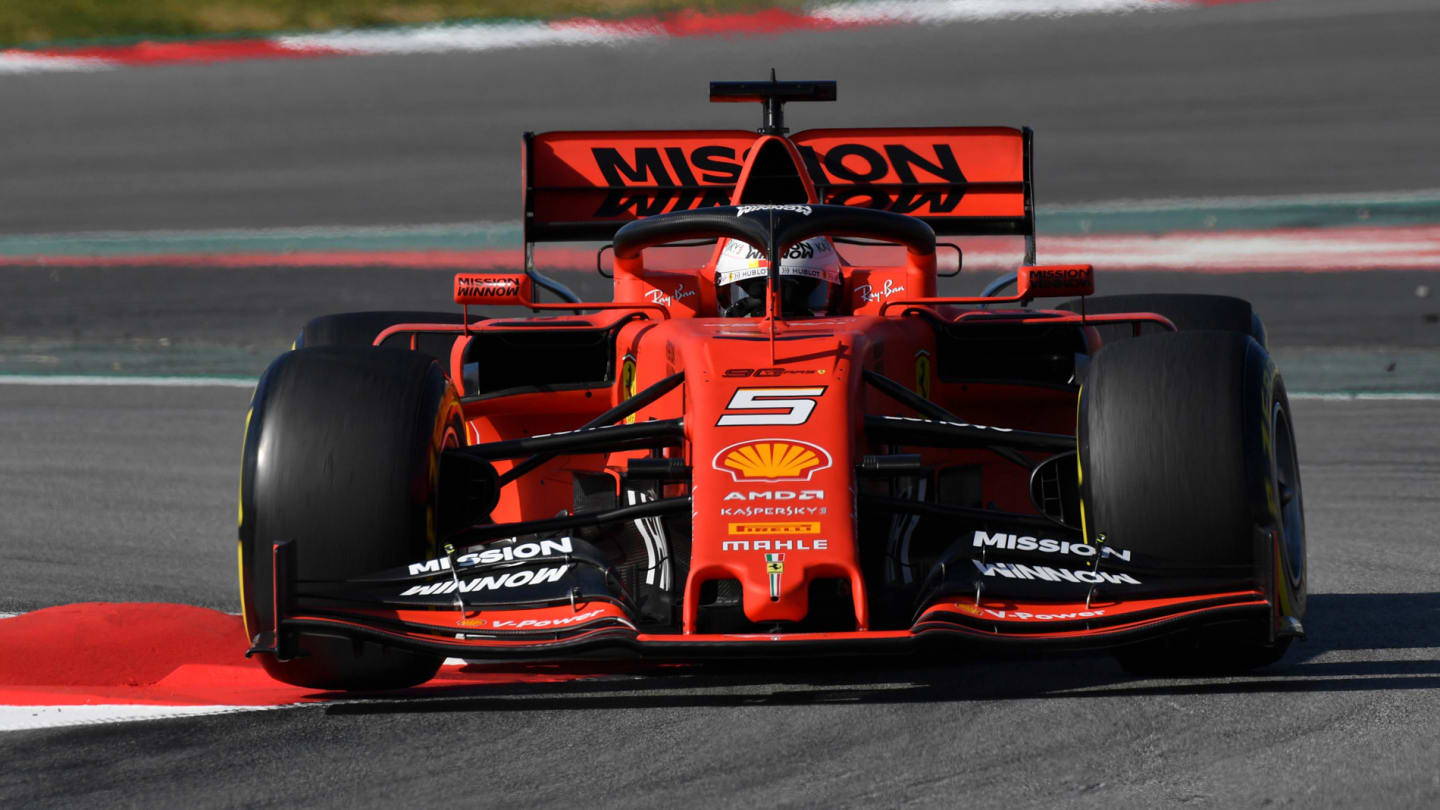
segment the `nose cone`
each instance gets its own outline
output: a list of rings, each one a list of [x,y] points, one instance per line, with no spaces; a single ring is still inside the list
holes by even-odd
[[[693,483],[692,562],[686,597],[686,632],[693,632],[701,584],[715,580],[738,580],[746,619],[755,624],[804,621],[810,612],[810,586],[815,580],[837,578],[846,581],[855,599],[855,614],[862,628],[865,622],[864,591],[855,539],[853,473],[854,450],[858,380],[852,380],[848,361],[858,350],[824,329],[797,329],[776,344],[785,347],[772,365],[769,344],[753,325],[730,322],[723,333],[735,339],[713,340],[706,344],[712,356],[685,366],[699,371],[687,377],[687,426],[691,433]]]

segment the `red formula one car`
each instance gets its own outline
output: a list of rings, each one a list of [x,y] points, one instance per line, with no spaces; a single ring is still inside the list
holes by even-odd
[[[1046,649],[1109,647],[1134,671],[1234,670],[1276,661],[1302,629],[1306,584],[1302,499],[1290,410],[1259,319],[1237,298],[1175,295],[1094,297],[1090,266],[1035,266],[1030,130],[996,127],[811,130],[788,136],[781,117],[785,101],[834,99],[834,82],[773,82],[712,84],[712,100],[763,102],[760,131],[557,132],[525,136],[526,273],[457,276],[454,313],[353,313],[316,318],[260,378],[247,419],[240,493],[239,564],[244,617],[252,648],[275,678],[313,688],[403,687],[429,679],[446,656],[481,659],[610,653],[677,657],[900,652],[937,640]],[[937,295],[937,234],[1023,236],[1027,262],[977,298]],[[613,301],[583,302],[530,266],[536,241],[607,240],[613,248]],[[658,271],[646,265],[660,245],[713,244],[702,266]],[[877,251],[855,243],[891,245],[897,265],[853,264],[841,255]],[[472,304],[539,312],[470,318]],[[563,300],[537,302],[538,287]]]

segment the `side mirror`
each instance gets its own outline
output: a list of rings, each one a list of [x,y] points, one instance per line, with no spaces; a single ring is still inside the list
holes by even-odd
[[[455,303],[463,305],[516,306],[530,306],[533,299],[531,277],[523,274],[484,274],[463,273],[455,275],[453,293]]]
[[[1043,297],[1074,297],[1091,295],[1094,291],[1094,273],[1092,265],[1062,265],[1022,266],[1017,269],[1017,296],[1024,300]]]

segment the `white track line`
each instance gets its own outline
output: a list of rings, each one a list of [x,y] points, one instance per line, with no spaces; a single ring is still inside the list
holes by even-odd
[[[616,45],[636,39],[663,36],[663,31],[645,24],[628,27],[578,21],[572,25],[560,27],[542,22],[518,22],[460,25],[439,25],[392,31],[345,31],[276,37],[274,41],[287,49],[299,51],[324,50],[358,55],[375,54],[406,54],[486,51],[490,50],[551,45]]]
[[[157,387],[218,387],[253,388],[258,379],[205,376],[123,376],[101,375],[50,375],[0,374],[0,385],[57,386],[94,386],[115,387],[134,386]]]
[[[1299,206],[1355,205],[1374,205],[1390,203],[1423,203],[1440,202],[1440,188],[1404,191],[1294,194],[1290,195],[1251,195],[1192,197],[1117,198],[1070,203],[1040,205],[1038,215],[1080,213],[1148,213],[1162,211],[1183,211],[1220,208],[1261,210]]]
[[[0,75],[47,72],[99,71],[112,69],[115,65],[103,59],[45,55],[34,55],[19,51],[12,50],[0,52]]]
[[[1340,401],[1440,401],[1440,392],[1295,392],[1286,394],[1290,400]]]
[[[1173,10],[1195,5],[1183,0],[1016,0],[864,0],[826,5],[811,10],[810,17],[846,25],[899,23],[928,24],[997,20],[1031,16],[1059,17],[1079,15]]]
[[[337,225],[311,225],[276,227],[239,227],[206,229],[102,230],[15,234],[0,236],[0,243],[7,241],[45,241],[66,242],[89,241],[152,242],[208,240],[249,240],[275,237],[284,238],[356,239],[392,236],[415,237],[484,234],[490,233],[519,234],[523,227],[523,221],[498,221],[439,222],[419,224]],[[1398,192],[1391,196],[1398,199],[1406,192]]]
[[[79,726],[104,725],[125,722],[187,718],[201,716],[290,708],[296,705],[322,705],[318,704],[293,704],[285,706],[232,706],[222,705],[176,706],[123,704],[119,705],[9,706],[0,706],[0,732]]]

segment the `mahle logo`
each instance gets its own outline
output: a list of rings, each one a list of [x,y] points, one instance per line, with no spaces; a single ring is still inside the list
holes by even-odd
[[[831,455],[820,446],[795,440],[762,439],[738,443],[722,449],[715,457],[713,465],[716,470],[730,473],[734,481],[809,481],[814,472],[829,468],[832,463]]]

